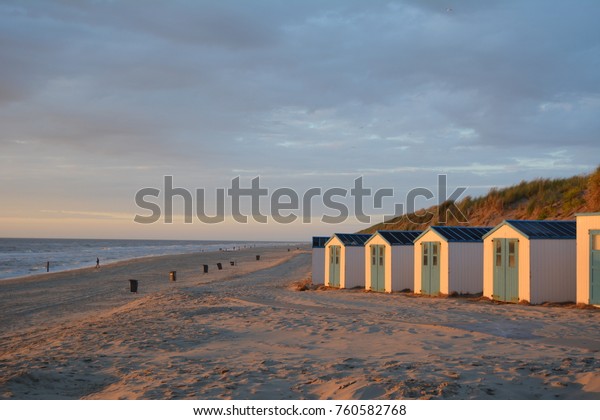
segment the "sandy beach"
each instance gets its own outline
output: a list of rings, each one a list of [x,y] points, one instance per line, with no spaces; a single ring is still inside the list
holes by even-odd
[[[428,298],[405,294],[380,294],[354,290],[313,289],[300,292],[295,284],[310,278],[311,250],[282,247],[149,258],[122,262],[107,266],[0,282],[0,399],[400,399],[405,398],[486,399],[600,399],[600,310],[498,304],[462,298]],[[129,278],[139,279],[139,294],[129,293]],[[177,282],[168,281],[171,270],[177,270]],[[209,274],[202,274],[202,264],[210,264]],[[224,265],[220,272],[216,267],[217,261]]]

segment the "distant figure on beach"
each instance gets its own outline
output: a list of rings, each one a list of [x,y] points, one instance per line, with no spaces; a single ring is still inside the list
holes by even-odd
[[[96,267],[94,268],[98,269],[100,266],[100,261],[98,257],[97,256],[96,263]]]
[[[51,262],[47,261],[46,266],[47,272],[49,272],[50,268],[50,263]]]

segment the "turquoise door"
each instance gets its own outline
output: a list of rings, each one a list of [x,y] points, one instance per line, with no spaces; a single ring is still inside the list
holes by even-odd
[[[385,247],[381,245],[371,245],[371,290],[381,292],[385,291]]]
[[[440,293],[440,250],[441,246],[440,242],[422,242],[422,256],[421,260],[422,264],[421,277],[421,293],[429,295],[436,295]]]
[[[596,305],[600,304],[600,231],[590,231],[591,241],[591,256],[590,279],[590,304],[594,304]]]
[[[329,272],[330,276],[329,279],[329,286],[334,287],[340,287],[340,271],[341,247],[333,245],[329,247],[330,251]]]
[[[499,301],[514,302],[518,302],[519,298],[518,285],[518,239],[497,238],[493,240],[494,257],[493,284],[493,293],[492,298]]]

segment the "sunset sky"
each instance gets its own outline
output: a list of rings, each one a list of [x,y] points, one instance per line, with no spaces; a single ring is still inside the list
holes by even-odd
[[[600,162],[600,2],[593,0],[405,1],[98,1],[2,1],[0,14],[0,237],[63,237],[201,239],[307,240],[310,236],[365,228],[351,219],[344,225],[255,223],[185,224],[176,215],[174,223],[134,224],[135,214],[148,214],[134,203],[135,192],[145,187],[162,189],[164,175],[173,175],[175,187],[206,190],[208,214],[214,213],[214,188],[229,188],[235,177],[245,189],[259,175],[262,188],[288,187],[301,194],[311,187],[352,189],[354,180],[362,175],[365,188],[394,188],[395,196],[386,205],[404,201],[407,192],[415,187],[435,188],[438,174],[448,174],[449,191],[464,185],[472,197],[528,178],[569,176],[591,172]],[[313,216],[338,213],[315,205]]]

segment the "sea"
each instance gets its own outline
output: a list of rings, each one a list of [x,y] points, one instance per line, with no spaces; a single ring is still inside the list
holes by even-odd
[[[282,244],[282,242],[219,241],[179,240],[116,240],[94,239],[42,239],[0,238],[0,280],[45,273],[49,262],[50,272],[55,272],[87,267],[95,267],[97,258],[104,264],[141,257],[194,253],[253,247],[262,247]]]

